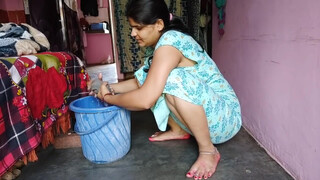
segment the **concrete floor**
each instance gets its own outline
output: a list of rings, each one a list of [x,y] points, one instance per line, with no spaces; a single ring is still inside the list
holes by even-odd
[[[132,142],[130,151],[122,158],[114,162],[106,164],[95,164],[90,162],[82,155],[82,148],[56,149],[51,146],[38,152],[39,160],[34,163],[30,163],[22,169],[22,174],[16,179],[21,180],[61,180],[67,180],[71,179],[80,180],[104,180],[109,179],[120,180],[178,180],[187,179],[185,175],[197,157],[197,146],[194,139],[176,141],[158,142],[149,142],[148,137],[157,130],[156,124],[150,111],[144,111],[140,112],[131,112],[132,128],[131,134]],[[221,154],[221,159],[216,172],[210,179],[215,180],[289,180],[294,179],[289,175],[273,160],[266,153],[244,129],[242,129],[232,140],[217,146]]]

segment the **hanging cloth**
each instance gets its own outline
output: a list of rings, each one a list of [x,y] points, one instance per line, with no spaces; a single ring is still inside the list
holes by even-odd
[[[99,15],[98,10],[98,5],[97,0],[81,0],[81,9],[83,13],[83,15],[88,16],[97,16]]]
[[[220,29],[218,29],[220,36],[224,35],[225,30],[224,32],[225,18],[225,12],[226,0],[215,0],[216,7],[218,8],[218,28]]]

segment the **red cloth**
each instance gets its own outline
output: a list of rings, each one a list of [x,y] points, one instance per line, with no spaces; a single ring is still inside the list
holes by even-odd
[[[46,92],[47,103],[48,107],[52,109],[55,108],[60,108],[63,103],[64,99],[64,94],[67,89],[67,86],[65,77],[61,74],[58,73],[54,67],[52,67],[48,69],[47,76],[47,94]]]
[[[58,73],[54,67],[49,68],[47,72],[40,68],[41,67],[35,66],[37,67],[29,71],[28,79],[26,84],[27,98],[28,104],[31,110],[32,116],[39,119],[42,117],[42,113],[46,106],[52,109],[61,107],[64,101],[64,94],[67,89],[67,85],[65,77],[61,74]]]
[[[29,72],[28,79],[26,83],[26,97],[28,102],[29,108],[30,106],[32,117],[40,119],[42,116],[42,112],[45,107],[46,103],[46,97],[45,99],[46,91],[43,90],[46,89],[46,84],[47,86],[46,80],[47,80],[46,76],[46,72],[42,69],[40,67],[36,66],[35,68],[30,70]]]

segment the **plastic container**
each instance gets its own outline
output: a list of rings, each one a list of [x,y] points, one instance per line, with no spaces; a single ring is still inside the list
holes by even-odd
[[[130,149],[131,141],[131,128],[130,113],[128,110],[115,106],[111,105],[109,106],[98,99],[92,96],[88,96],[86,97],[80,98],[70,103],[70,109],[75,113],[76,121],[74,129],[76,133],[80,135],[81,144],[83,153],[86,158],[90,161],[99,164],[103,163],[107,163],[115,161],[121,158],[127,154]]]

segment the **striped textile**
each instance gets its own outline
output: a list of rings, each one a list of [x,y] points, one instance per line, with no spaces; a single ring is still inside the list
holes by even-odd
[[[68,109],[68,104],[72,101],[80,97],[88,94],[87,91],[86,83],[88,76],[81,60],[71,53],[61,52],[46,52],[33,55],[29,55],[17,57],[12,57],[0,58],[0,176],[4,173],[19,159],[37,147],[41,142],[42,135],[48,128],[54,124],[59,115],[65,113]],[[63,103],[60,108],[50,109],[46,106],[42,111],[42,117],[37,119],[32,117],[32,109],[28,106],[28,102],[26,96],[26,84],[30,70],[34,69],[38,66],[45,70],[49,69],[51,66],[55,66],[58,72],[64,76],[67,85],[67,89],[63,95],[64,99]],[[44,87],[40,87],[45,91]]]

